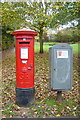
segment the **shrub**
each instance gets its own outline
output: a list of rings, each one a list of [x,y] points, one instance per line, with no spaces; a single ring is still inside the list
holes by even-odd
[[[80,30],[76,29],[69,29],[68,27],[68,29],[61,31],[58,32],[55,36],[55,40],[53,41],[58,42],[62,42],[71,43],[75,43],[79,41],[80,37]]]
[[[14,38],[12,34],[11,34],[13,30],[11,28],[3,26],[2,29],[2,50],[8,49],[12,47],[14,44]]]

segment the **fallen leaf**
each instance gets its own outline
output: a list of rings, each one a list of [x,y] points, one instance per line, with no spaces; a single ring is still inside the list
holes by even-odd
[[[60,114],[57,114],[56,117],[60,117]]]

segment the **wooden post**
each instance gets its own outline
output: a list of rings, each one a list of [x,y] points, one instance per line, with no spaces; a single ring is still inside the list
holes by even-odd
[[[57,101],[62,102],[62,91],[57,91]]]

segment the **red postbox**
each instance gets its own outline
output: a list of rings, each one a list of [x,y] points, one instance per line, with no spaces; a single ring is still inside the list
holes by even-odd
[[[37,32],[32,30],[22,29],[18,30],[17,30],[12,33],[12,34],[16,36],[16,101],[17,105],[22,106],[27,106],[33,103],[34,101],[34,95],[35,91],[34,86],[34,36],[38,35],[37,34]]]

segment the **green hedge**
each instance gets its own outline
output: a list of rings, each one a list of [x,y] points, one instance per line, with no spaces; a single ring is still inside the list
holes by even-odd
[[[12,30],[13,31],[11,28],[7,27],[4,27],[3,25],[2,30],[2,50],[5,50],[11,48],[13,45],[14,47],[14,38],[12,34]]]
[[[65,29],[67,30],[60,31],[56,34],[55,39],[54,41],[59,42],[64,42],[71,43],[75,43],[79,41],[80,37],[80,30],[76,29]]]

